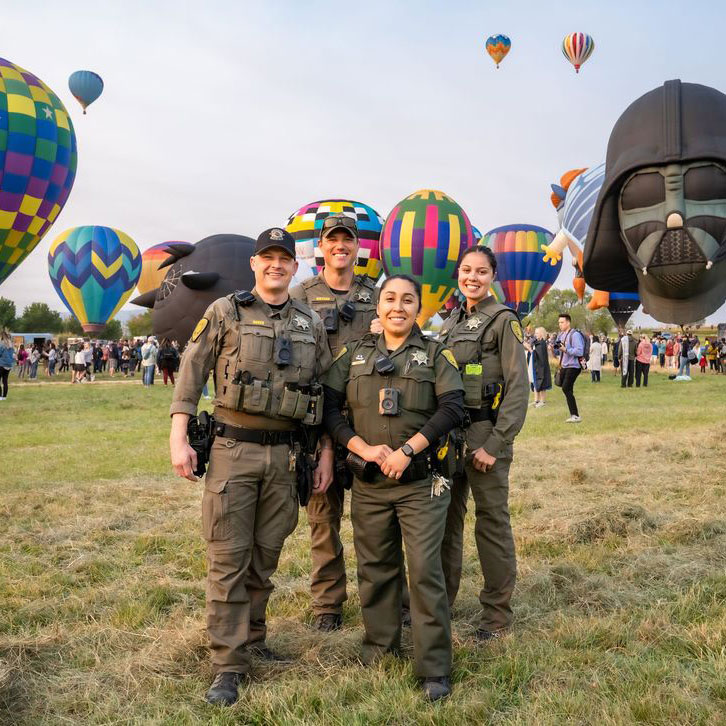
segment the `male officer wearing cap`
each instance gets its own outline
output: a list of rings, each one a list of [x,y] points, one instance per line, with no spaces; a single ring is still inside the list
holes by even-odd
[[[294,239],[282,229],[272,228],[260,234],[251,263],[256,285],[251,292],[241,291],[214,301],[199,322],[184,353],[170,411],[172,418],[170,444],[172,464],[177,474],[195,482],[196,455],[186,439],[187,419],[196,414],[199,397],[211,370],[215,378],[215,437],[211,452],[202,503],[203,534],[207,542],[207,628],[210,639],[215,680],[205,696],[208,702],[229,705],[237,700],[238,687],[250,670],[250,654],[269,660],[280,660],[266,645],[266,605],[273,588],[270,578],[277,566],[282,545],[297,524],[298,510],[295,464],[302,424],[318,425],[322,414],[322,396],[316,380],[332,362],[321,318],[306,305],[289,297],[288,286],[297,268]],[[325,487],[333,476],[323,458],[315,475]]]
[[[332,356],[336,356],[344,345],[360,339],[369,332],[380,332],[375,323],[377,292],[374,281],[366,275],[354,275],[354,269],[359,249],[358,233],[356,220],[343,214],[335,214],[326,218],[321,229],[319,248],[325,263],[320,273],[290,290],[291,297],[309,305],[323,319]],[[345,565],[340,531],[344,500],[344,483],[339,475],[328,488],[317,476],[307,511],[311,532],[311,547],[312,567],[311,588],[316,628],[324,633],[342,628],[342,606],[347,598]],[[321,454],[332,467],[334,454],[330,440],[323,440]]]

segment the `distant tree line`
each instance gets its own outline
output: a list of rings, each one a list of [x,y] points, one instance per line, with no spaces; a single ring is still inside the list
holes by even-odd
[[[538,306],[524,321],[529,325],[533,327],[543,326],[548,332],[558,332],[558,318],[561,313],[566,312],[572,317],[572,327],[589,333],[609,335],[616,327],[609,311],[605,308],[593,311],[587,309],[587,304],[591,298],[591,294],[586,294],[582,303],[578,300],[576,292],[570,289],[550,289]]]
[[[78,320],[73,316],[64,319],[59,312],[51,309],[46,303],[34,302],[25,307],[22,314],[18,318],[15,303],[7,298],[0,297],[0,329],[5,328],[14,332],[48,332],[58,334],[67,334],[79,337],[87,336]],[[111,320],[102,331],[92,336],[102,339],[117,340],[123,336],[123,329],[121,323],[117,320]]]

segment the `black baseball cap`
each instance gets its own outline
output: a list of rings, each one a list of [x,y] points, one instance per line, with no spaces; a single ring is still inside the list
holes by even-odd
[[[295,241],[291,234],[279,227],[274,227],[264,231],[258,236],[255,247],[255,255],[259,254],[264,251],[271,248],[279,248],[288,252],[293,259],[296,259],[296,252]]]
[[[353,218],[347,215],[338,213],[329,216],[324,219],[320,232],[320,239],[339,229],[341,229],[356,238],[358,237],[357,221]]]

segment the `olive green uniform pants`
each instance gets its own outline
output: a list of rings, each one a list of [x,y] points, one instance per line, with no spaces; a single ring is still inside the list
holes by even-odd
[[[354,541],[358,564],[359,593],[365,630],[362,653],[364,662],[372,662],[379,654],[400,649],[403,575],[402,537],[406,549],[415,668],[418,677],[437,677],[450,675],[452,651],[450,619],[441,561],[441,546],[450,496],[447,490],[439,497],[431,497],[431,481],[425,480],[403,484],[386,481],[365,483],[355,478],[352,493],[351,514],[354,530]]]
[[[442,561],[449,604],[453,604],[459,588],[462,568],[464,521],[468,496],[471,489],[475,504],[475,537],[484,583],[480,596],[482,611],[479,627],[486,630],[493,631],[511,627],[513,615],[510,603],[516,580],[516,556],[508,506],[509,488],[509,472],[512,460],[511,446],[489,472],[483,473],[473,468],[469,453],[463,477],[457,477],[453,484],[442,550]],[[484,422],[472,425],[467,432],[467,445],[469,452],[479,448],[491,429],[491,424]]]
[[[313,598],[313,610],[316,616],[328,613],[341,614],[343,604],[347,599],[345,561],[340,533],[344,502],[345,489],[340,482],[334,481],[324,494],[313,494],[307,506],[307,513],[311,531],[311,558],[312,562],[311,583],[311,590]]]
[[[215,673],[227,671],[245,674],[249,669],[248,643],[264,643],[266,635],[266,606],[274,586],[269,579],[276,569],[284,541],[297,525],[298,509],[295,473],[289,471],[289,445],[267,446],[217,437],[213,444],[202,502],[203,535],[207,541],[207,575],[206,598],[207,627],[212,653],[212,665]]]

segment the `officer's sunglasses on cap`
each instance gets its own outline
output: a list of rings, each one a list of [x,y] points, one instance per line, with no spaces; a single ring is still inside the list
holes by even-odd
[[[356,220],[344,215],[333,215],[328,217],[323,221],[323,225],[321,231],[321,235],[330,229],[342,227],[350,231],[354,237],[357,237],[357,225]]]

